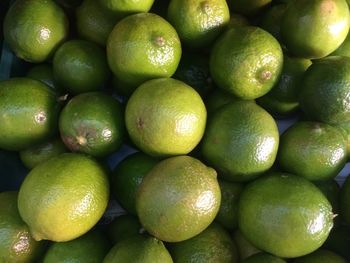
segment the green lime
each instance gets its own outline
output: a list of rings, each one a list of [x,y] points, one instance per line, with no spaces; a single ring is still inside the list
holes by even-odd
[[[112,248],[104,259],[103,263],[116,263],[114,262],[123,263],[130,263],[131,257],[133,263],[172,263],[173,261],[168,251],[164,245],[162,241],[156,239],[156,238],[148,236],[137,235],[133,237],[123,240],[118,243]]]
[[[260,252],[262,252],[250,243],[243,235],[239,229],[238,229],[234,232],[234,236],[233,237],[236,244],[239,256],[240,259],[243,260],[251,256]]]
[[[340,130],[327,124],[318,122],[305,122],[298,122],[286,130],[284,134],[281,136],[278,157],[278,161],[282,169],[287,172],[302,176],[309,180],[329,180],[335,177],[345,165],[347,158],[347,154],[346,143]]]
[[[68,20],[64,12],[54,1],[40,0],[17,0],[12,4],[5,17],[3,26],[4,36],[5,40],[18,57],[32,63],[38,63],[47,60],[54,53],[56,48],[64,41],[68,34]]]
[[[284,16],[287,6],[286,4],[279,4],[269,8],[263,16],[260,22],[260,27],[267,31],[275,37],[276,39],[281,40],[281,34],[280,36],[281,26],[281,22]]]
[[[186,156],[179,156],[166,159],[158,163],[144,178],[137,193],[136,202],[136,208],[141,223],[148,232],[161,240],[169,242],[179,242],[193,237],[201,232],[211,224],[219,210],[221,198],[220,189],[216,176],[215,170],[206,166],[198,160],[192,157]]]
[[[221,192],[221,203],[219,211],[216,217],[216,221],[218,222],[226,228],[231,230],[237,228],[238,222],[238,207],[239,197],[243,189],[243,185],[241,184],[229,182],[222,180],[218,180]]]
[[[228,104],[220,108],[209,120],[201,145],[202,153],[205,160],[217,170],[222,178],[231,181],[247,181],[255,178],[271,168],[276,158],[279,141],[279,135],[276,123],[272,116],[259,106],[253,102],[249,101],[237,101]]]
[[[52,65],[48,64],[40,64],[34,66],[27,72],[26,76],[33,79],[38,80],[44,83],[50,87],[53,90],[59,94],[62,93],[62,88],[58,85],[54,79]]]
[[[144,82],[151,79],[163,77],[171,77],[175,72],[180,61],[182,51],[180,41],[176,31],[166,20],[156,14],[148,13],[141,13],[126,17],[117,24],[109,36],[107,46],[107,56],[110,68],[118,79],[129,86],[132,91]]]
[[[79,36],[84,39],[94,42],[102,46],[106,45],[108,37],[110,33],[113,29],[118,20],[116,16],[101,6],[99,1],[95,0],[84,0],[80,6],[76,10],[76,14],[75,19],[77,31]]]
[[[336,56],[345,56],[350,57],[350,34],[348,34],[346,38],[343,42],[331,55]]]
[[[174,262],[175,263],[184,263],[203,262],[238,263],[238,257],[237,250],[233,241],[229,235],[226,230],[216,223],[212,223],[211,225],[202,232],[196,236],[190,239],[181,242],[173,243],[169,245],[169,250]]]
[[[111,179],[112,192],[115,196],[117,200],[128,212],[136,215],[136,209],[135,200],[137,191],[144,177],[158,162],[158,160],[145,154],[141,152],[137,152],[127,157],[122,161],[121,161],[113,172]]]
[[[122,215],[118,217],[108,225],[108,231],[107,233],[113,245],[123,240],[128,238],[139,234],[141,229],[141,226],[136,216],[130,215]]]
[[[301,86],[302,78],[305,72],[312,63],[310,60],[306,59],[289,57],[288,55],[284,55],[284,62],[281,76],[278,82],[266,95],[257,99],[258,104],[259,104],[272,114],[276,116],[286,116],[295,112],[299,107],[299,100],[298,96],[301,90]]]
[[[327,180],[325,181],[314,181],[313,183],[318,187],[328,200],[332,206],[334,215],[339,213],[340,188],[340,187],[336,181],[334,180]],[[336,220],[338,217],[335,218],[335,219]]]
[[[209,68],[209,61],[208,57],[202,54],[198,53],[191,52],[189,53],[184,53],[182,57],[179,65],[173,77],[174,78],[180,80],[184,82],[195,89],[202,97],[206,97],[209,92],[213,89],[213,82],[210,75]]]
[[[230,19],[230,12],[226,0],[171,0],[168,9],[168,14],[167,18],[177,31],[183,43],[188,46],[198,48],[210,45],[226,26]]]
[[[83,263],[97,263],[102,262],[110,247],[109,243],[103,234],[95,230],[71,241],[53,243],[47,251],[43,260],[43,263]]]
[[[138,87],[128,101],[125,114],[126,127],[133,142],[144,152],[153,156],[166,156],[186,154],[193,150],[197,145],[201,139],[204,133],[206,122],[206,111],[204,103],[199,95],[194,89],[182,82],[174,79],[166,78],[162,78],[148,81]]]
[[[71,93],[76,94],[86,92],[99,90],[107,81],[110,74],[105,53],[100,47],[93,43],[83,40],[70,40],[61,45],[54,55],[53,66],[53,70],[55,79],[58,83],[61,86]]]
[[[41,144],[36,145],[21,151],[20,152],[20,156],[21,160],[25,166],[29,169],[33,168],[39,164],[46,161],[53,157],[57,156],[63,153],[67,152],[67,149],[61,140],[57,138],[53,139],[45,142]]]
[[[345,263],[349,262],[347,261],[342,257],[333,252],[327,250],[321,249],[303,257],[299,258],[294,261],[296,263],[325,263],[323,262],[332,263]]]
[[[21,186],[18,198],[18,206],[19,212],[22,218],[28,225],[31,233],[35,240],[40,240],[45,239],[60,242],[69,241],[79,237],[89,231],[98,221],[102,216],[107,206],[109,195],[109,185],[107,175],[104,168],[92,158],[83,155],[70,153],[66,153],[51,159],[35,167],[27,176]]]
[[[277,40],[267,32],[260,28],[248,26],[242,27],[235,27],[228,30],[217,40],[211,52],[210,61],[210,69],[213,79],[218,86],[223,89],[242,99],[254,99],[265,95],[277,82],[281,74],[283,63],[283,55],[281,47]]]
[[[21,263],[34,262],[39,259],[39,258],[44,251],[46,245],[44,241],[38,242],[33,239],[26,224],[22,220],[18,212],[17,205],[17,192],[1,192],[0,197],[0,262],[7,263]]]
[[[314,251],[322,245],[328,237],[329,233],[333,226],[333,221],[334,215],[330,204],[327,199],[317,187],[302,177],[297,176],[284,173],[276,173],[258,179],[247,186],[241,195],[240,199],[238,217],[239,227],[245,237],[257,247],[276,256],[289,258],[302,256]]]
[[[349,224],[350,224],[350,176],[348,176],[344,184],[341,189],[340,196],[340,205],[341,215],[344,220]]]
[[[345,39],[348,33],[350,25],[350,21],[349,6],[345,0],[296,0],[294,1],[289,1],[287,8],[283,16],[281,27],[281,35],[284,43],[289,51],[297,57],[308,58],[321,58],[327,56],[338,48]]]
[[[332,124],[338,124],[350,121],[350,103],[349,99],[350,95],[350,85],[343,85],[350,80],[350,57],[329,57],[318,60],[313,63],[304,74],[299,95],[300,106],[308,118],[315,120]]]
[[[119,149],[119,148],[123,142],[125,131],[123,113],[121,105],[116,99],[101,92],[91,92],[78,95],[72,98],[64,108],[61,113],[59,121],[59,127],[61,136],[64,143],[71,151],[85,153],[97,157],[103,157]]]
[[[0,143],[0,148],[4,149],[17,151],[25,149],[37,144],[45,141],[56,133],[58,116],[60,108],[55,92],[46,85],[39,81],[27,78],[13,78],[4,81],[0,81]]]
[[[120,0],[99,0],[100,5],[104,7],[106,9],[114,13],[119,19],[135,13],[143,13],[148,12],[151,8],[154,2],[154,0],[134,0],[130,1]]]
[[[230,0],[228,1],[231,6],[232,11],[235,12],[245,15],[249,15],[250,16],[255,15],[263,10],[271,4],[272,0]]]
[[[262,252],[251,256],[243,261],[241,262],[244,263],[286,263],[286,261],[278,257],[265,253]]]
[[[235,101],[236,101],[240,100],[234,96],[233,95],[228,93],[221,89],[215,88],[205,99],[205,103],[208,114],[212,114],[218,110],[220,108],[225,105]]]

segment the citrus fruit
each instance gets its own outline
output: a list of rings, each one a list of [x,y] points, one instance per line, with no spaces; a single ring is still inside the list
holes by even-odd
[[[220,189],[216,177],[216,172],[211,168],[206,166],[198,160],[192,157],[186,156],[179,156],[166,159],[158,163],[144,178],[141,184],[136,197],[136,207],[139,219],[144,228],[151,234],[161,240],[169,242],[177,242],[186,240],[200,233],[212,223],[219,209],[221,198]]]
[[[234,96],[233,95],[228,93],[221,89],[215,88],[205,99],[205,103],[208,114],[212,114],[218,109],[225,105],[235,101],[240,100]]]
[[[48,64],[39,64],[34,66],[27,72],[26,77],[38,80],[44,83],[59,94],[62,93],[62,88],[55,82],[53,72],[52,65]]]
[[[100,5],[104,7],[106,9],[114,13],[118,18],[122,18],[135,13],[143,13],[148,12],[151,8],[154,2],[154,0],[135,0],[129,1],[121,0],[123,1],[117,0],[99,0]]]
[[[281,22],[283,18],[287,5],[285,4],[280,4],[270,7],[263,16],[260,22],[260,27],[267,31],[275,37],[276,39],[281,40],[280,32],[281,30]]]
[[[169,250],[174,262],[175,263],[209,262],[232,263],[238,262],[237,250],[234,243],[229,235],[226,230],[216,223],[212,223],[211,225],[202,232],[196,236],[190,239],[181,242],[173,243],[169,245]]]
[[[125,114],[126,127],[130,137],[137,147],[147,154],[154,156],[165,156],[186,154],[193,150],[202,138],[206,123],[206,111],[205,106],[200,96],[194,89],[182,82],[174,79],[165,78],[150,80],[139,86],[130,98],[127,103]]]
[[[38,242],[33,239],[26,224],[22,220],[18,212],[17,205],[17,192],[1,192],[0,197],[0,262],[9,263],[22,263],[33,262],[39,259],[46,246],[45,241]]]
[[[302,256],[311,253],[320,247],[326,240],[333,225],[333,220],[332,207],[326,198],[319,189],[310,182],[303,178],[298,176],[284,173],[276,173],[271,175],[260,178],[248,185],[242,193],[240,199],[238,217],[239,228],[247,239],[255,246],[267,252],[277,256],[289,258]]]
[[[262,253],[255,254],[251,256],[243,261],[241,262],[244,263],[286,263],[286,261],[282,259],[272,255],[265,253],[262,252]]]
[[[236,101],[228,104],[220,108],[209,120],[201,145],[202,154],[204,159],[217,170],[222,178],[231,181],[247,181],[255,178],[266,171],[271,168],[276,158],[279,141],[279,135],[276,123],[272,117],[263,109],[253,102],[247,101]]]
[[[281,25],[281,35],[284,43],[289,51],[295,56],[305,58],[321,58],[327,56],[338,48],[345,39],[348,33],[350,25],[350,20],[349,7],[345,0],[296,0],[294,1],[289,1],[288,5],[283,17]]]
[[[106,254],[108,253],[110,246],[107,240],[104,235],[96,230],[94,230],[78,238],[71,241],[53,243],[47,251],[43,260],[43,263],[72,263],[70,262],[79,263],[97,263],[102,262]]]
[[[315,122],[298,122],[292,126],[281,136],[278,157],[279,164],[284,171],[305,177],[310,180],[329,180],[335,177],[345,165],[347,157],[346,143],[342,134],[338,129],[325,123]]]
[[[133,237],[123,240],[118,243],[112,248],[104,259],[103,263],[112,263],[116,262],[121,263],[130,263],[130,257],[132,257],[132,263],[172,263],[173,261],[168,251],[164,245],[162,241],[156,239],[156,238],[148,236],[137,235]]]
[[[313,183],[318,187],[328,200],[332,206],[334,215],[339,213],[339,205],[340,187],[336,181],[334,180],[327,180],[325,181],[314,181]],[[335,218],[335,219],[336,220],[338,217]]]
[[[130,215],[122,215],[118,217],[108,225],[108,233],[107,231],[110,241],[111,239],[112,244],[115,244],[123,240],[128,238],[139,234],[141,229],[141,226],[136,216]]]
[[[64,41],[68,34],[68,21],[63,11],[54,1],[40,0],[17,0],[10,7],[5,17],[3,27],[5,41],[9,44],[10,47],[18,57],[32,63],[38,63],[47,60],[54,52],[57,47]]]
[[[350,177],[348,176],[344,184],[341,189],[340,196],[340,206],[342,218],[349,224],[350,224]]]
[[[107,206],[109,195],[109,184],[105,170],[94,160],[89,157],[83,155],[70,153],[66,153],[53,158],[37,166],[29,173],[20,187],[18,199],[18,206],[19,212],[22,218],[28,225],[31,233],[35,240],[40,240],[45,239],[58,242],[69,241],[79,237],[89,231],[98,221],[102,216]]]
[[[61,45],[54,55],[53,64],[53,69],[55,80],[69,92],[75,94],[92,91],[95,91],[101,88],[106,82],[109,76],[109,70],[105,53],[100,47],[93,43],[83,40],[70,40]]]
[[[345,56],[350,57],[350,34],[348,34],[346,38],[343,42],[331,55],[336,56]]]
[[[163,77],[170,77],[175,73],[181,57],[181,44],[176,31],[166,20],[156,14],[148,13],[141,13],[126,17],[117,24],[109,36],[107,46],[107,56],[110,67],[117,79],[130,86],[130,89],[134,89],[145,81],[156,78]]]
[[[136,215],[135,199],[137,191],[144,177],[158,162],[158,160],[145,154],[141,152],[137,152],[127,157],[118,164],[111,177],[112,192],[115,196],[118,202],[129,212]]]
[[[232,11],[242,14],[247,15],[254,15],[261,11],[265,8],[269,6],[271,4],[272,0],[230,0],[229,2],[232,8]]]
[[[30,169],[34,168],[37,165],[51,158],[59,155],[63,153],[67,152],[67,149],[61,140],[57,138],[53,139],[45,142],[41,144],[35,145],[31,147],[24,150],[20,151],[20,156],[21,160],[26,167]]]
[[[350,85],[347,85],[350,79],[350,57],[328,57],[314,62],[305,73],[301,85],[299,97],[300,106],[308,118],[315,120],[332,124],[342,123],[350,121],[350,103],[349,99],[350,95]]]
[[[243,235],[239,229],[237,229],[234,233],[233,237],[237,248],[240,260],[243,260],[251,256],[260,252],[262,252],[261,251],[251,244]]]
[[[198,48],[210,45],[225,27],[230,18],[230,12],[226,0],[171,0],[169,5],[167,18],[177,31],[182,42],[188,46]]]
[[[226,228],[231,230],[237,228],[238,220],[237,216],[238,212],[238,205],[240,193],[243,191],[243,185],[236,183],[229,182],[222,180],[218,180],[221,192],[221,203],[219,211],[216,217],[216,221],[218,222]]]
[[[347,261],[343,258],[335,253],[327,250],[321,249],[303,257],[299,258],[294,261],[296,263],[321,263],[325,262],[330,263],[346,263]]]
[[[179,65],[173,77],[174,78],[180,80],[184,82],[196,90],[202,97],[206,97],[206,96],[213,88],[213,82],[210,75],[209,68],[209,60],[205,55],[198,53],[190,52],[188,53],[184,53],[182,57]]]
[[[214,46],[211,51],[210,60],[210,71],[213,79],[218,86],[223,89],[242,99],[254,99],[265,95],[277,82],[280,76],[283,64],[283,54],[280,45],[276,39],[266,31],[257,27],[247,26],[243,27],[235,27],[228,30],[216,41]]]
[[[95,0],[84,0],[80,6],[76,10],[76,14],[75,19],[77,31],[80,37],[85,39],[96,43],[102,46],[105,46],[110,33],[113,29],[118,20],[118,18],[111,12],[110,12],[101,6],[99,1]]]
[[[103,157],[117,150],[122,144],[124,137],[124,121],[122,109],[120,103],[115,99],[101,92],[90,92],[78,95],[72,98],[64,108],[61,113],[59,121],[59,127],[62,140],[71,151],[85,153],[97,157]]]
[[[306,59],[289,57],[288,55],[284,55],[284,62],[283,66],[282,73],[278,82],[267,94],[257,99],[258,104],[259,104],[268,111],[272,114],[276,116],[286,116],[295,112],[299,107],[299,100],[298,96],[301,88],[301,84],[302,78],[305,72],[311,64],[312,64],[310,60]]]
[[[55,93],[46,85],[39,81],[27,78],[13,78],[0,82],[0,124],[0,148],[8,150],[13,150],[17,151],[22,150],[42,142],[51,137],[56,131],[58,115],[60,107]]]

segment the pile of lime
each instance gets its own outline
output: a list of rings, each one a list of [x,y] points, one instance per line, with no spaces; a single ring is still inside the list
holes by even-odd
[[[0,83],[0,262],[14,263],[29,262],[60,263],[64,262],[103,263],[343,263],[350,262],[350,177],[339,177],[350,157],[350,9],[347,0],[22,0],[1,3],[9,8],[2,18],[4,43],[18,63],[25,65],[26,71],[13,73]],[[17,189],[12,182],[18,179],[14,174],[22,165],[29,171]],[[11,67],[4,58],[0,68]],[[18,156],[22,164],[10,161]]]

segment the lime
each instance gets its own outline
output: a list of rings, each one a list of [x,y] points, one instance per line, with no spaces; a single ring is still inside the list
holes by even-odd
[[[1,192],[0,197],[0,262],[7,263],[21,263],[34,262],[39,259],[46,246],[44,241],[39,242],[35,241],[30,234],[28,227],[22,220],[18,212],[17,205],[17,192]]]
[[[154,2],[154,0],[134,0],[130,1],[126,0],[99,0],[100,5],[104,7],[106,9],[114,13],[119,19],[135,13],[141,13],[148,12],[151,8]]]
[[[186,154],[193,150],[202,138],[206,123],[206,111],[205,106],[200,96],[194,89],[182,82],[174,79],[166,78],[162,78],[148,81],[138,87],[128,101],[125,114],[126,127],[132,141],[144,152],[153,156],[166,156]]]
[[[345,259],[338,255],[333,252],[327,250],[321,249],[320,249],[306,256],[299,258],[294,261],[296,263],[321,263],[325,262],[330,263],[345,263],[347,262]]]
[[[241,195],[240,199],[238,217],[239,227],[245,237],[257,247],[276,256],[289,258],[302,256],[312,252],[319,248],[326,240],[333,225],[333,218],[332,207],[326,198],[318,188],[304,178],[284,173],[276,173],[259,179],[247,186]]]
[[[107,46],[107,56],[110,68],[119,80],[129,85],[132,90],[147,80],[162,77],[170,77],[175,73],[181,57],[181,44],[176,31],[166,20],[156,14],[148,13],[141,13],[126,17],[117,24],[109,36]]]
[[[174,26],[178,33],[182,42],[188,46],[198,48],[210,45],[221,32],[229,21],[230,17],[229,9],[226,0],[171,0],[168,9],[168,19],[173,26]]]
[[[68,20],[64,12],[54,1],[40,0],[17,0],[12,4],[5,17],[3,27],[5,40],[18,57],[32,63],[38,63],[47,60],[54,52],[57,47],[64,41],[68,34]]]
[[[118,165],[114,171],[111,178],[112,192],[115,196],[118,202],[129,212],[136,215],[136,209],[135,200],[137,191],[144,177],[159,161],[154,158],[149,156],[141,152],[137,152],[127,157],[122,161]]]
[[[300,96],[299,99],[301,108],[307,116],[311,119],[332,124],[342,123],[350,121],[350,85],[344,84],[350,81],[350,57],[329,57],[315,61],[308,69],[303,77],[301,84]]]
[[[115,99],[101,92],[91,92],[78,95],[72,98],[64,108],[61,113],[59,121],[59,127],[61,136],[64,143],[71,151],[85,153],[97,157],[103,157],[119,149],[119,148],[123,142],[125,132],[122,108],[119,102]]]
[[[266,171],[271,168],[276,158],[279,141],[279,134],[275,120],[262,108],[253,102],[249,101],[237,101],[228,104],[217,110],[208,122],[204,137],[201,144],[203,158],[218,171],[221,177],[230,181],[247,181],[255,178]]]
[[[229,235],[224,228],[222,228],[218,223],[213,223],[207,228],[202,232],[196,236],[190,239],[181,242],[173,243],[169,245],[169,250],[174,262],[175,263],[209,262],[232,263],[238,262],[237,250],[234,243]]]
[[[350,34],[348,34],[346,38],[343,42],[331,55],[336,56],[345,56],[350,57]]]
[[[116,263],[114,262],[123,263],[130,263],[130,257],[132,257],[132,263],[172,263],[173,261],[169,253],[164,245],[162,241],[155,239],[157,238],[146,236],[139,235],[123,240],[115,245],[109,252],[102,263]]]
[[[282,259],[272,255],[265,253],[262,252],[251,256],[243,261],[241,262],[244,263],[286,263],[286,261]]]
[[[284,43],[289,51],[297,57],[308,58],[321,58],[327,56],[338,48],[345,39],[348,33],[350,25],[350,21],[349,6],[345,0],[296,0],[294,1],[289,1],[287,8],[283,16],[281,27],[281,35]]]
[[[169,242],[179,242],[193,237],[201,232],[211,224],[219,210],[221,198],[219,185],[216,178],[216,171],[206,166],[198,160],[192,157],[186,156],[179,156],[166,159],[158,163],[144,178],[140,186],[136,199],[136,208],[141,223],[146,230],[151,234],[161,240]]]
[[[30,169],[34,168],[36,166],[41,163],[46,161],[53,157],[57,156],[63,153],[67,152],[67,149],[61,140],[57,138],[53,139],[45,142],[41,144],[36,145],[21,151],[20,152],[20,156],[21,160],[26,167]]]
[[[31,233],[35,240],[39,240],[46,239],[58,242],[69,241],[79,237],[89,231],[98,221],[102,216],[107,206],[109,195],[109,186],[107,176],[105,170],[94,160],[84,155],[67,153],[51,159],[35,167],[27,176],[21,186],[18,198],[18,204],[19,212],[22,218],[28,225]]]
[[[83,263],[97,263],[102,262],[110,247],[109,243],[103,234],[95,230],[71,241],[54,243],[52,244],[46,253],[44,258],[43,263]]]
[[[338,129],[325,123],[315,122],[298,122],[290,127],[281,137],[278,158],[279,164],[284,171],[299,175],[311,180],[329,180],[335,177],[345,165],[347,157],[346,143],[342,134]]]
[[[210,61],[210,69],[213,79],[218,86],[223,89],[242,99],[254,99],[265,95],[277,82],[280,76],[283,64],[283,55],[281,47],[277,40],[267,32],[257,27],[247,26],[242,27],[235,27],[228,30],[217,40],[211,52]]]
[[[55,134],[57,125],[57,121],[60,107],[55,92],[51,90],[48,86],[39,81],[27,78],[14,78],[0,81],[0,106],[0,148],[4,149],[17,151],[22,150],[37,144],[43,142]]]
[[[322,192],[328,200],[332,206],[334,215],[339,213],[340,188],[340,187],[336,181],[334,180],[327,180],[325,181],[315,181],[313,182]],[[335,218],[335,219],[336,220],[338,217]]]
[[[136,216],[130,215],[122,215],[118,217],[108,225],[108,231],[107,233],[113,245],[123,240],[128,238],[139,234],[141,229],[141,226]]]
[[[68,91],[74,94],[98,90],[105,84],[109,76],[109,70],[105,53],[100,47],[93,43],[83,40],[70,40],[61,45],[54,56],[53,65],[53,69],[55,80]]]

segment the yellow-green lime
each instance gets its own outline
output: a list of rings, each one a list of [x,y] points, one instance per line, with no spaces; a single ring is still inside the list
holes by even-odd
[[[53,54],[58,46],[65,40],[68,34],[68,20],[64,12],[54,1],[42,0],[16,0],[11,6],[6,14],[3,26],[4,36],[5,40],[18,57],[32,63],[37,63],[42,62],[50,58]]]
[[[204,47],[210,45],[225,27],[230,19],[230,12],[226,0],[171,0],[168,7],[168,13],[167,18],[177,31],[183,43],[188,46],[196,48]]]
[[[148,81],[141,85],[137,89],[130,98],[127,103],[125,114],[126,127],[131,139],[137,147],[147,154],[154,156],[166,156],[186,154],[193,150],[200,141],[204,133],[206,122],[206,111],[204,103],[199,95],[194,89],[182,82],[171,78],[162,78]]]
[[[164,18],[152,13],[141,13],[129,16],[118,22],[109,36],[107,46],[107,56],[110,67],[117,79],[130,86],[130,89],[134,89],[145,81],[156,78],[165,77],[171,77],[175,72],[180,61],[182,51],[180,40],[176,31]]]
[[[214,46],[211,51],[210,60],[210,70],[213,80],[219,87],[240,98],[245,99],[254,99],[265,95],[277,82],[281,74],[283,63],[283,55],[281,47],[277,40],[271,34],[260,28],[251,26],[245,26],[243,27],[235,27],[228,30],[216,41]]]
[[[37,242],[31,235],[28,227],[19,215],[17,205],[17,192],[1,192],[0,197],[0,262],[5,263],[21,263],[34,262],[40,258],[43,253],[47,243],[43,241]]]
[[[206,166],[201,162],[193,157],[185,156],[178,156],[163,160],[156,165],[144,178],[137,193],[136,202],[137,213],[141,223],[148,232],[159,239],[168,242],[177,242],[189,239],[197,235],[205,229],[211,224],[219,210],[221,198],[220,188],[217,179],[217,175],[214,169]]]
[[[109,183],[105,169],[96,161],[91,158],[84,155],[70,153],[66,153],[51,159],[35,167],[26,177],[20,188],[18,199],[18,206],[19,212],[22,218],[28,225],[31,233],[35,240],[40,240],[45,239],[58,242],[69,241],[79,237],[89,231],[98,221],[102,216],[107,206],[109,195]]]
[[[102,6],[106,9],[114,13],[119,19],[135,13],[144,13],[148,12],[151,8],[155,0],[134,0],[130,1],[128,0],[98,0],[101,5]]]

